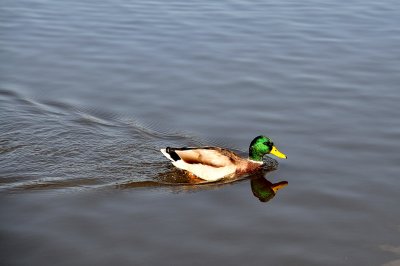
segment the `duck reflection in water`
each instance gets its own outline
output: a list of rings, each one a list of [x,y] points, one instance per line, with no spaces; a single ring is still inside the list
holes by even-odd
[[[273,183],[268,180],[264,177],[264,174],[259,174],[252,176],[250,180],[251,189],[253,193],[254,196],[258,198],[261,202],[267,202],[271,200],[276,194],[278,190],[283,188],[287,186],[288,182],[287,181],[283,181],[275,183]]]
[[[284,181],[273,183],[265,178],[266,171],[260,171],[250,176],[243,177],[235,180],[223,180],[216,182],[205,182],[199,179],[197,182],[181,171],[177,169],[173,169],[164,173],[160,173],[154,181],[135,182],[131,182],[117,185],[118,188],[123,189],[146,187],[151,187],[168,188],[176,192],[191,192],[205,190],[217,189],[224,186],[239,182],[242,182],[246,180],[250,180],[250,184],[253,195],[258,198],[262,202],[268,202],[275,196],[278,190],[287,186],[289,182]]]

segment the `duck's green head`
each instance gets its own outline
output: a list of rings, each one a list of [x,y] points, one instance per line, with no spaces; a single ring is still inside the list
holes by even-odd
[[[249,149],[249,158],[252,160],[258,161],[262,161],[263,156],[267,154],[272,154],[280,158],[288,159],[287,158],[287,156],[279,151],[274,145],[274,144],[271,139],[265,136],[257,136],[251,143]]]

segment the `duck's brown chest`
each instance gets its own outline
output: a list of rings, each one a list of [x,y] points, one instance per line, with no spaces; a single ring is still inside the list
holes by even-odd
[[[262,166],[262,164],[253,162],[251,161],[242,161],[237,167],[237,168],[236,172],[240,174],[253,172],[260,169]]]

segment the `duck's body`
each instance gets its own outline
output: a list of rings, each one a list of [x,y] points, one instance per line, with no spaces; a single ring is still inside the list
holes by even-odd
[[[226,149],[215,147],[195,147],[191,148],[187,147],[179,148],[174,148],[168,147],[165,149],[161,149],[161,151],[167,158],[171,160],[173,165],[180,169],[184,170],[201,179],[208,181],[216,181],[225,177],[240,175],[247,173],[250,173],[261,168],[263,164],[262,158],[264,154],[271,152],[282,158],[286,158],[286,156],[279,152],[273,145],[267,137],[259,136],[252,141],[249,151],[249,158],[242,158],[235,153]]]
[[[167,158],[171,160],[173,165],[180,169],[188,171],[197,177],[209,181],[215,181],[223,178],[229,176],[241,174],[254,171],[262,166],[263,162],[249,160],[242,158],[233,152],[219,147],[198,147],[190,148],[186,147],[182,148],[172,148],[168,147],[165,149],[161,149],[161,151]]]

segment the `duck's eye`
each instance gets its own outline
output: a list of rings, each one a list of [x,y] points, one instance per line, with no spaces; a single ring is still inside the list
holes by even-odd
[[[264,146],[265,145],[267,146],[271,149],[273,145],[273,142],[264,142]]]

